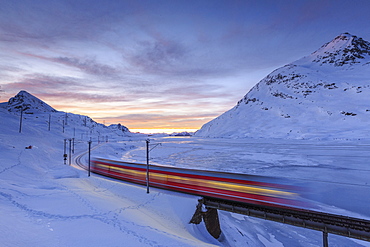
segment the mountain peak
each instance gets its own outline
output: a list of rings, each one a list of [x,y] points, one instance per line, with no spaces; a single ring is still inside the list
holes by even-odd
[[[9,99],[7,107],[8,112],[18,112],[22,110],[22,108],[25,113],[33,114],[31,113],[50,112],[57,112],[56,110],[41,100],[26,91],[22,90],[15,96]]]
[[[352,138],[357,139],[364,138],[369,131],[370,109],[368,102],[370,97],[370,43],[348,33],[343,33],[308,56],[273,71],[252,88],[233,108],[204,125],[196,132],[195,136],[226,137],[235,137],[239,138],[250,137],[264,138],[268,137],[279,138]]]
[[[351,65],[355,64],[360,63],[365,59],[370,60],[370,42],[364,40],[348,33],[342,33],[331,41],[325,44],[319,49],[313,53],[309,56],[312,62],[323,64],[331,64],[335,66]]]
[[[21,90],[16,96],[27,97],[36,97],[26,91],[25,90]]]

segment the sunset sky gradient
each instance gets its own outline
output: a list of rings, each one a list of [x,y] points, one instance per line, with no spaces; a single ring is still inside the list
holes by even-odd
[[[341,0],[287,0],[251,1],[211,0],[207,1],[177,0],[170,1],[144,0],[123,1],[79,0],[20,0],[14,1],[0,0],[0,70],[1,102],[7,101],[21,90],[25,90],[49,104],[58,110],[86,115],[101,123],[110,124],[119,122],[131,129],[163,128],[196,129],[231,108],[260,80],[275,69],[311,53],[345,31],[370,41],[370,0],[345,1]]]

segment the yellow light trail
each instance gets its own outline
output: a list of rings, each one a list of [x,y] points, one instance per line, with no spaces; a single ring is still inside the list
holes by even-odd
[[[186,178],[174,175],[167,175],[155,173],[150,173],[150,178],[159,180],[166,181],[181,183],[191,185],[197,185],[206,187],[210,188],[226,190],[237,192],[247,193],[251,194],[283,198],[292,198],[298,195],[295,193],[277,190],[268,189],[255,186],[250,186],[235,184],[236,183],[214,181],[202,179],[192,178]],[[99,164],[100,166],[114,170],[118,171],[118,172],[133,176],[137,176],[143,178],[146,176],[146,171],[138,171],[117,167],[112,167],[108,165]]]

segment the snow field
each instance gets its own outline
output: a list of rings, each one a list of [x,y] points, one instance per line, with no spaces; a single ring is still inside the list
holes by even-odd
[[[145,187],[113,180],[94,175],[87,177],[87,172],[78,168],[63,164],[63,139],[71,137],[72,129],[76,128],[76,154],[86,151],[88,137],[84,126],[67,126],[69,131],[63,134],[60,129],[46,131],[45,119],[35,115],[27,117],[22,133],[18,133],[19,116],[0,111],[1,128],[0,133],[0,210],[1,214],[0,239],[2,246],[132,246],[321,246],[322,233],[226,212],[219,212],[222,234],[219,240],[213,239],[207,232],[203,223],[199,225],[188,224],[197,206],[198,197],[151,188],[148,195]],[[365,173],[367,144],[344,142],[338,144],[318,142],[296,142],[274,139],[265,140],[257,139],[240,140],[185,138],[159,138],[151,137],[151,144],[162,143],[150,152],[151,162],[157,164],[274,176],[314,178],[320,175],[320,179],[342,180],[347,177],[346,182],[361,184],[366,183],[367,177]],[[121,136],[111,134],[109,143],[100,146],[92,152],[94,156],[145,163],[145,140],[148,136]],[[362,201],[357,199],[356,204],[336,202],[333,206],[317,198],[318,206],[327,211],[343,213],[365,217],[370,217],[357,209],[363,207]],[[370,243],[329,235],[330,246],[369,246]],[[341,160],[352,153],[352,167],[345,169],[349,160]],[[97,143],[97,131],[90,131],[94,147]],[[359,192],[363,198],[369,187],[363,186],[364,190]],[[344,198],[354,190],[341,194]],[[24,149],[31,144],[33,149]]]

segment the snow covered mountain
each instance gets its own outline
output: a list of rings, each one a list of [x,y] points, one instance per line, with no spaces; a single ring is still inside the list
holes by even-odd
[[[23,110],[23,119],[28,120],[37,121],[39,125],[44,125],[44,128],[53,129],[57,128],[64,133],[69,133],[75,135],[76,130],[85,133],[83,138],[89,138],[93,136],[100,136],[106,138],[106,136],[117,135],[121,136],[130,132],[128,128],[120,124],[115,124],[108,127],[95,121],[87,116],[59,111],[53,108],[49,105],[26,91],[20,91],[15,97],[10,98],[8,102],[2,103],[0,105],[4,112],[11,114],[20,115],[20,111]],[[23,123],[27,126],[27,120]]]
[[[241,138],[245,137],[294,138],[343,139],[357,139],[366,138],[370,130],[370,43],[349,33],[343,33],[310,55],[277,69],[263,79],[257,84],[231,109],[203,126],[195,135],[206,137],[226,137]]]
[[[23,109],[24,112],[30,114],[36,112],[43,112],[48,113],[53,112],[57,112],[57,110],[56,110],[41,100],[27,92],[22,90],[15,96],[9,99],[8,103],[6,107],[9,112],[19,112]]]

